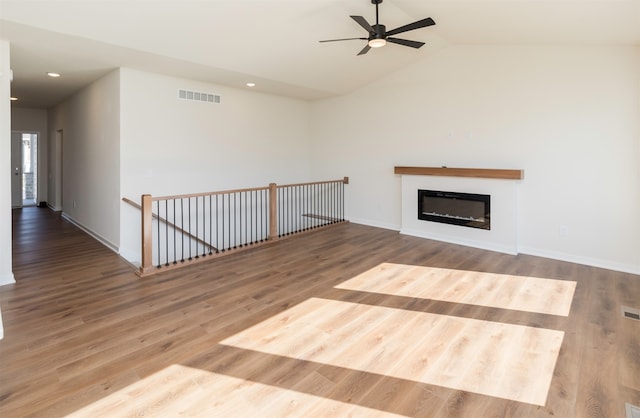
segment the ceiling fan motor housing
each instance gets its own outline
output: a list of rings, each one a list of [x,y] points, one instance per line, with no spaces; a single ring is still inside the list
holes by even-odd
[[[386,29],[385,25],[379,24],[376,24],[371,26],[375,30],[372,32],[370,32],[369,40],[374,39],[385,39],[386,37]]]

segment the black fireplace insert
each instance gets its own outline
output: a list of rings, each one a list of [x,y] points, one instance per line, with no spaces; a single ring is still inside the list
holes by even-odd
[[[449,191],[423,190],[418,190],[418,219],[428,221],[444,223],[482,229],[490,230],[490,195],[464,193]]]

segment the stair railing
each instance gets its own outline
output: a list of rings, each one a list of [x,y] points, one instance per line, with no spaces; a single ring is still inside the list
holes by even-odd
[[[266,187],[252,188],[203,193],[156,197],[146,194],[142,195],[141,206],[123,197],[126,202],[141,209],[142,228],[141,263],[138,273],[143,276],[184,266],[239,251],[257,247],[285,237],[344,222],[344,185],[348,184],[348,177],[339,180],[283,185],[270,184]]]

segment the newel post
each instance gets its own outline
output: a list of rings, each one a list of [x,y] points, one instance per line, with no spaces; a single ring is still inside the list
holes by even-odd
[[[152,220],[153,216],[152,211],[152,196],[148,194],[143,194],[141,200],[142,200],[141,209],[141,224],[142,228],[141,233],[141,240],[142,244],[140,274],[143,275],[149,272],[153,269],[152,262]]]
[[[268,239],[272,240],[276,239],[278,234],[277,231],[277,187],[276,183],[270,183],[269,186],[269,232]]]

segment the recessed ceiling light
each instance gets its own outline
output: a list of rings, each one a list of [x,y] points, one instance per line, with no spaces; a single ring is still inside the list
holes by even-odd
[[[61,76],[61,74],[53,72],[47,72],[47,74],[49,77],[56,78]]]
[[[246,86],[250,87],[254,87],[256,84],[252,82],[248,82],[247,81]]]
[[[12,101],[16,101],[19,99],[16,97],[10,97],[10,100]]]

